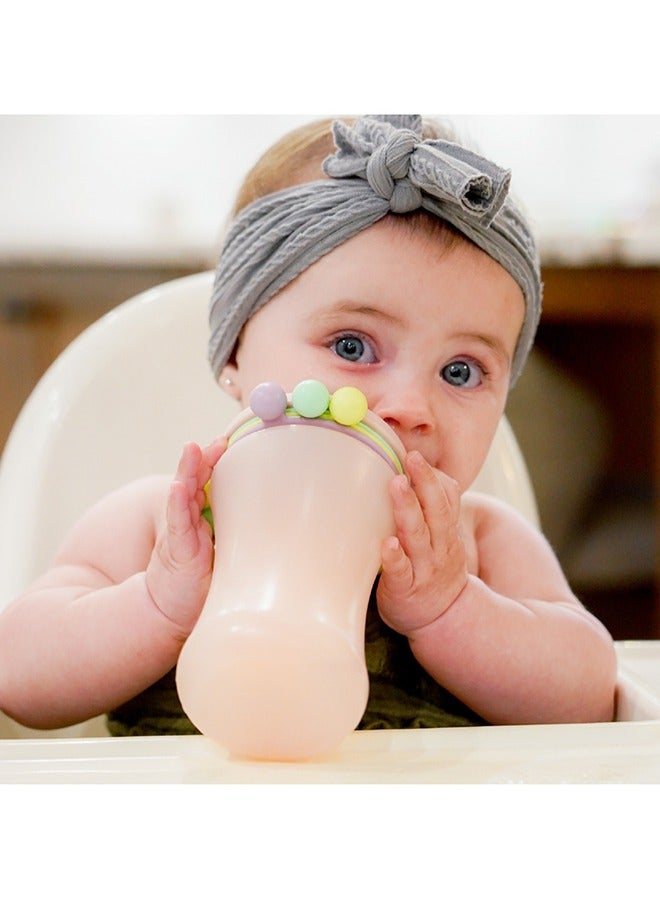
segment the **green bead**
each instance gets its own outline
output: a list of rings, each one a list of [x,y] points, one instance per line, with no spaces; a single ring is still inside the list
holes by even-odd
[[[327,410],[330,399],[330,393],[322,382],[313,379],[309,379],[299,383],[292,392],[292,404],[297,413],[306,418],[316,418],[320,416]]]

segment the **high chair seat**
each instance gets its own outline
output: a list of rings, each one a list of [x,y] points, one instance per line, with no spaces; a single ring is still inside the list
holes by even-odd
[[[203,445],[218,435],[240,408],[215,383],[206,358],[208,302],[214,273],[206,272],[163,284],[126,301],[88,328],[59,356],[34,389],[14,425],[0,463],[0,610],[45,569],[67,529],[87,507],[111,490],[134,479],[156,473],[173,473],[183,444],[191,439]],[[537,524],[538,513],[527,468],[508,422],[502,419],[486,463],[473,486],[508,502]],[[14,726],[11,735],[40,734],[53,737],[53,732],[36,732]]]

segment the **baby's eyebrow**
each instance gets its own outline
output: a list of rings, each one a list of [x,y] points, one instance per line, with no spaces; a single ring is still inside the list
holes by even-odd
[[[454,336],[461,340],[474,340],[485,345],[490,349],[510,368],[512,360],[512,355],[507,348],[503,340],[498,336],[489,334],[465,332]]]
[[[310,318],[312,318],[316,321],[329,322],[349,314],[356,315],[361,315],[383,320],[395,324],[402,325],[403,323],[400,317],[393,314],[382,308],[356,301],[348,300],[343,300],[334,304],[330,307],[321,311],[315,311]]]

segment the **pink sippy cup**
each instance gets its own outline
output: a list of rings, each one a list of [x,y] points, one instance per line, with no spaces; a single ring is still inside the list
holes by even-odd
[[[237,756],[273,760],[298,760],[330,752],[358,725],[367,704],[369,686],[364,653],[365,621],[370,591],[379,569],[381,542],[394,531],[388,484],[401,467],[404,449],[394,432],[368,408],[365,396],[354,387],[341,388],[331,396],[322,383],[310,380],[300,383],[289,397],[275,383],[260,384],[251,395],[250,406],[228,426],[229,444],[212,477],[208,494],[216,528],[215,564],[208,597],[198,622],[181,650],[176,673],[177,690],[185,712],[198,729]]]

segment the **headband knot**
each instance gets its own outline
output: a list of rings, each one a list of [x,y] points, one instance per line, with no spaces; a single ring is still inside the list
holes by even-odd
[[[423,205],[425,196],[460,209],[460,213],[480,222],[481,227],[488,227],[506,200],[510,183],[510,172],[456,143],[441,139],[423,139],[421,116],[366,116],[358,119],[352,126],[337,120],[332,126],[336,152],[323,162],[323,172],[333,178],[361,178],[367,182],[376,195],[388,201],[392,212],[399,213],[411,212]]]
[[[406,213],[418,209],[422,202],[422,194],[419,187],[411,183],[408,178],[411,156],[420,140],[412,130],[402,129],[389,135],[386,140],[375,148],[367,160],[365,173],[367,181],[374,192],[389,202],[391,211],[395,213]]]

